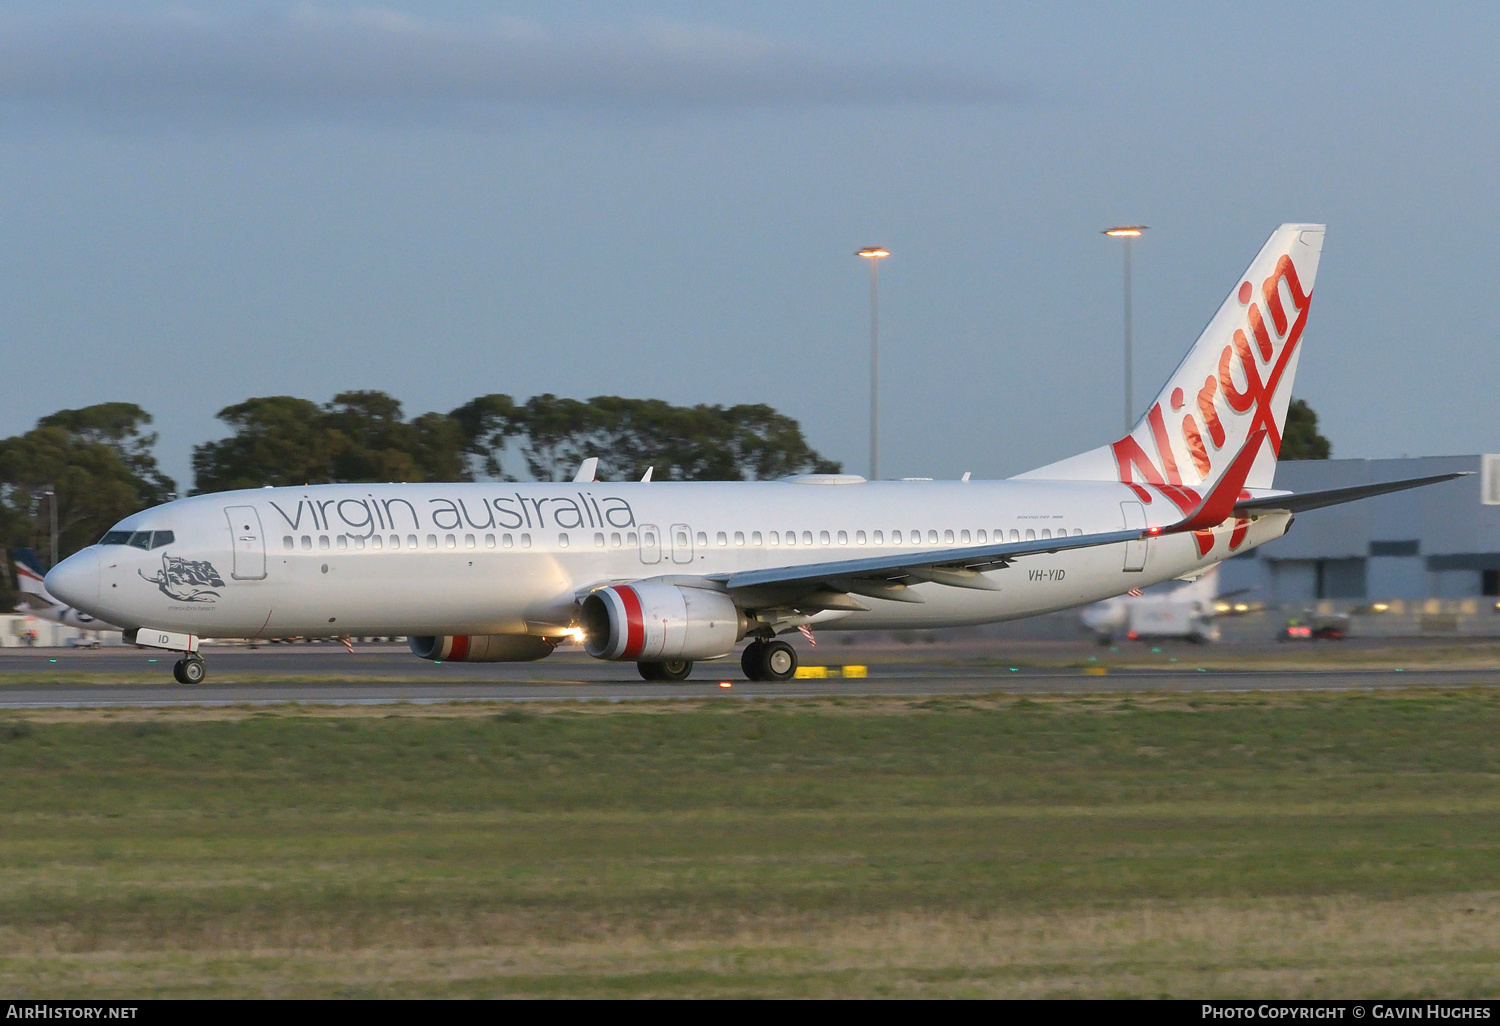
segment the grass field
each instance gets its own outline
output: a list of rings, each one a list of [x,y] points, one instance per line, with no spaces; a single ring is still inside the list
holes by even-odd
[[[1500,986],[1500,693],[1420,692],[1025,700],[846,700],[344,710],[113,712],[40,711],[0,722],[0,990],[14,996],[867,995],[1494,996]]]

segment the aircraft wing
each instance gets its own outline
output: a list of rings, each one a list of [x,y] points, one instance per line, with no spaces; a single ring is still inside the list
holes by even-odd
[[[1276,511],[1297,513],[1375,496],[1428,485],[1471,475],[1471,470],[1403,480],[1300,493],[1288,493],[1281,495],[1240,500],[1234,506],[1235,515],[1253,515]]]
[[[833,590],[908,601],[922,601],[918,596],[902,594],[907,583],[931,582],[983,590],[995,590],[999,587],[981,575],[983,570],[1004,567],[1020,557],[1141,540],[1149,532],[1134,529],[1084,535],[900,553],[712,575],[707,578],[731,590],[794,586],[823,586]]]

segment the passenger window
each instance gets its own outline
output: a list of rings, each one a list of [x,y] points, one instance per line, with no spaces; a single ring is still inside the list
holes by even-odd
[[[785,536],[786,538],[786,544],[789,546],[795,546],[797,543],[796,533],[793,531],[788,531]]]
[[[873,543],[876,545],[883,545],[883,532],[878,530],[873,533]]]
[[[705,532],[696,532],[696,543],[698,547],[706,547],[707,543],[707,536]]]
[[[173,543],[176,539],[173,531],[157,531],[153,533],[152,549],[160,548]]]
[[[813,544],[812,533],[809,531],[802,531],[802,544],[809,546]],[[825,545],[827,542],[827,534],[825,531],[823,535]]]
[[[474,549],[476,546],[476,537],[472,534],[465,534],[465,549]]]
[[[418,536],[414,534],[409,534],[406,539],[406,547],[410,549],[414,549],[418,548]]]
[[[426,546],[429,550],[437,548],[437,537],[433,533],[426,536]]]
[[[349,549],[349,540],[348,536],[342,534],[337,537],[335,542],[336,546],[339,550],[344,551]]]
[[[722,547],[727,546],[728,542],[727,534],[724,532],[717,532],[716,539],[717,545]]]
[[[634,532],[628,532],[626,536],[626,545],[631,548],[637,547],[638,543],[638,535]]]
[[[328,550],[330,547],[330,538],[326,535],[320,535],[318,539],[318,546],[320,550]]]
[[[771,531],[769,535],[770,545],[773,546],[779,546],[780,542],[780,537],[779,532]]]
[[[1020,535],[1018,529],[1011,529],[1009,533],[1009,540],[1013,543],[1020,541]]]
[[[383,540],[381,536],[377,535],[373,535],[371,538],[371,544],[374,549],[378,551],[383,549]]]
[[[1034,529],[1028,529],[1025,533],[1025,539],[1028,541],[1032,541],[1036,540],[1036,533]]]
[[[943,537],[944,543],[950,545],[954,544],[954,532],[951,530],[946,530]]]
[[[147,531],[145,532],[136,532],[132,533],[128,542],[130,546],[142,549],[147,551],[151,546],[151,532]]]
[[[961,531],[960,540],[961,544],[971,544],[971,536],[968,530]]]
[[[494,534],[485,534],[485,547],[488,549],[494,549],[496,546],[496,538]]]
[[[896,530],[891,533],[891,543],[894,545],[899,545],[903,544],[902,531]]]
[[[569,547],[570,542],[569,535],[565,532],[559,534],[559,547],[564,548]]]
[[[355,550],[362,551],[366,548],[366,538],[359,536],[354,536],[353,541]]]
[[[305,536],[301,536],[300,542],[302,550],[311,550],[312,546],[312,542],[310,536],[303,535]]]
[[[618,532],[611,532],[610,539],[611,547],[618,548],[622,546],[622,535]]]
[[[862,531],[857,531],[855,537],[856,545],[863,545],[867,544],[867,539],[866,532]]]
[[[444,540],[446,548],[451,549],[456,548],[456,540],[455,536],[451,534],[446,534]]]
[[[744,546],[746,541],[744,532],[738,531],[734,533],[734,542],[736,546]]]
[[[1073,536],[1081,536],[1083,533],[1081,529],[1075,528],[1072,531]]]
[[[1051,530],[1044,528],[1041,532],[1041,539],[1051,539]]]
[[[987,541],[987,532],[983,529],[977,530],[977,542],[984,545]]]
[[[507,549],[514,548],[514,540],[513,535],[507,533],[502,535],[502,547]]]
[[[523,533],[520,537],[521,548],[530,548],[532,541],[531,536],[527,533]]]
[[[604,533],[595,533],[594,537],[594,541],[596,548],[604,548],[606,544]]]
[[[284,536],[283,541],[284,550],[290,551],[294,549],[295,545],[293,536]]]
[[[830,534],[828,531],[822,531],[819,535],[819,544],[826,546],[831,543]]]
[[[751,545],[758,547],[762,545],[763,541],[761,532],[752,532],[751,539]]]
[[[938,535],[936,530],[928,530],[928,543],[934,545],[938,543]]]

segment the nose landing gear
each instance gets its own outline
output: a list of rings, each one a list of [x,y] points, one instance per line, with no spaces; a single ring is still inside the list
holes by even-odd
[[[185,656],[176,663],[173,668],[173,674],[177,682],[184,684],[200,684],[206,677],[206,665],[203,659],[194,652]]]

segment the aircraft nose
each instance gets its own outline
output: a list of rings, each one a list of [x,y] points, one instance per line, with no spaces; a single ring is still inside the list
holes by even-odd
[[[97,551],[91,547],[64,559],[45,575],[44,584],[49,593],[71,606],[86,611],[91,611],[98,603],[100,587],[100,572]]]

